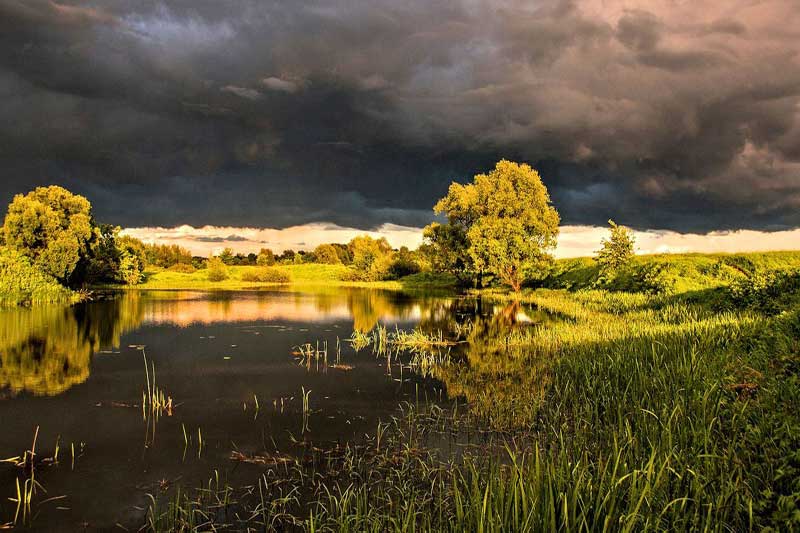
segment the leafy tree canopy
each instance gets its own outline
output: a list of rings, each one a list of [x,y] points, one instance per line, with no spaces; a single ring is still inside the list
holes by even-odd
[[[275,256],[272,250],[267,248],[262,248],[257,256],[256,263],[260,266],[271,266],[275,264],[276,260]]]
[[[340,264],[341,262],[337,249],[331,244],[321,244],[316,247],[313,253],[316,262],[326,264]]]
[[[441,254],[441,262],[452,271],[471,271],[493,274],[515,290],[519,290],[525,271],[538,268],[551,259],[549,252],[556,244],[560,218],[537,171],[528,165],[501,160],[489,174],[477,174],[471,184],[452,183],[446,196],[434,206],[436,214],[445,214],[449,220],[446,225],[434,223],[426,228],[425,237],[434,255]]]
[[[367,235],[361,235],[352,239],[348,245],[351,251],[353,258],[352,265],[358,270],[366,272],[370,270],[376,262],[391,254],[392,250],[386,238],[375,239]]]
[[[603,238],[601,242],[602,247],[597,253],[597,260],[603,270],[608,271],[614,271],[627,264],[634,255],[634,250],[635,238],[632,231],[628,228],[624,226],[617,225],[613,220],[609,220],[610,230],[610,234],[608,238]]]
[[[58,186],[39,187],[25,195],[16,195],[8,208],[2,231],[3,238],[6,246],[29,258],[42,271],[56,278],[62,283],[68,283],[80,260],[86,257],[94,231],[91,206],[87,199]]]

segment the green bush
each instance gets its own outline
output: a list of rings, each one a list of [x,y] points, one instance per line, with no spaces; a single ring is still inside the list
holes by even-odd
[[[214,282],[223,281],[228,279],[229,275],[226,267],[222,260],[218,257],[213,257],[208,260],[207,266],[208,274],[208,280]]]
[[[41,271],[33,265],[29,259],[16,251],[0,247],[0,305],[9,306],[28,304],[60,302],[67,302],[75,300],[76,294],[63,286],[53,277]]]
[[[276,268],[264,267],[249,270],[243,273],[241,277],[242,281],[249,282],[272,283],[289,283],[291,279],[290,275],[286,272]]]
[[[178,263],[171,266],[166,270],[173,272],[190,274],[196,272],[197,269],[191,264],[183,263]]]
[[[754,273],[751,277],[732,283],[727,290],[730,301],[735,307],[750,309],[771,315],[777,314],[789,307],[792,302],[797,299],[800,292],[800,271],[769,271]]]

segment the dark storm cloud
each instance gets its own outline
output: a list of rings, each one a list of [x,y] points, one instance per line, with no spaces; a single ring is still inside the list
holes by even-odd
[[[37,184],[61,183],[90,197],[101,219],[125,225],[217,224],[282,227],[316,220],[366,228],[385,222],[419,226],[431,219],[430,207],[453,179],[466,180],[501,157],[528,161],[540,169],[566,224],[603,223],[611,216],[633,226],[698,231],[714,229],[795,227],[800,225],[800,19],[794,0],[680,2],[651,0],[374,2],[257,2],[214,0],[67,2],[0,0],[0,202]]]

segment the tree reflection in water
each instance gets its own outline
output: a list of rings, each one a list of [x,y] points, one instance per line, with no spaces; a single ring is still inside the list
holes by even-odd
[[[451,310],[449,323],[438,322],[420,324],[428,331],[439,329],[449,330],[452,336],[462,341],[451,353],[450,364],[435,366],[429,373],[444,384],[450,398],[465,398],[472,414],[490,422],[492,426],[505,429],[529,425],[534,418],[550,381],[551,358],[530,356],[525,347],[532,332],[555,320],[553,316],[529,306],[523,306],[517,301],[501,304],[474,299],[462,301]]]
[[[141,299],[137,293],[131,292],[114,299],[69,306],[43,306],[3,310],[0,314],[0,390],[8,389],[14,394],[24,391],[43,396],[57,395],[84,381],[89,377],[91,356],[99,350],[119,347],[121,336],[142,323],[144,315]]]

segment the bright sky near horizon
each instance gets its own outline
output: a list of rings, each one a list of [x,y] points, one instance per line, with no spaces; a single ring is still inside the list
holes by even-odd
[[[422,242],[422,228],[385,224],[372,232],[330,224],[316,223],[296,226],[283,229],[208,226],[197,228],[186,225],[170,228],[126,228],[124,233],[151,243],[166,244],[177,244],[191,250],[193,254],[205,256],[217,253],[226,247],[241,253],[257,252],[261,248],[269,248],[277,252],[285,249],[310,250],[322,243],[333,242],[345,243],[357,235],[367,234],[376,237],[386,237],[393,247],[407,246],[414,249]],[[713,232],[705,234],[680,233],[669,231],[635,231],[637,254],[700,252],[738,252],[800,249],[800,229],[774,232],[766,232],[745,230],[732,232]],[[555,255],[560,258],[587,256],[592,255],[600,246],[600,240],[608,234],[607,228],[594,226],[562,226]]]

